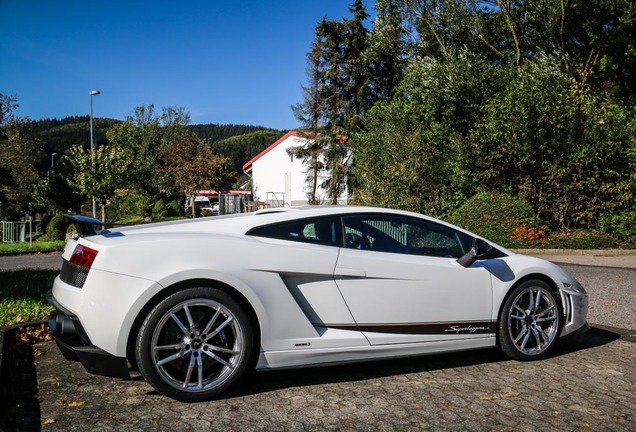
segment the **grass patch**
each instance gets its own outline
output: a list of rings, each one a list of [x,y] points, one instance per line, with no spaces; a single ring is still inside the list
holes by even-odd
[[[26,253],[49,252],[62,251],[66,242],[62,241],[36,241],[30,246],[28,242],[14,243],[0,243],[0,255],[6,255]]]
[[[19,323],[37,321],[47,319],[53,308],[45,301],[46,292],[52,287],[55,277],[59,274],[59,270],[21,270],[8,272],[0,272],[0,326],[7,326]]]

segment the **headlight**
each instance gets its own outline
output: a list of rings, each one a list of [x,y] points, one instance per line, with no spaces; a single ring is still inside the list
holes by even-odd
[[[572,294],[587,294],[586,290],[583,287],[578,281],[565,270],[559,266],[555,266],[558,271],[559,280],[560,279],[564,286],[564,290]]]
[[[583,287],[576,279],[572,278],[570,279],[572,280],[567,282],[563,281],[564,286],[564,290],[569,293],[576,294],[587,294],[586,290]]]

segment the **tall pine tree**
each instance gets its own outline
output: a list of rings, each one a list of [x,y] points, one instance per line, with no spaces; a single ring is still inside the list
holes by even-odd
[[[303,87],[304,101],[293,107],[297,119],[301,121],[310,139],[307,145],[290,150],[290,153],[302,158],[308,166],[307,175],[307,183],[311,186],[307,197],[310,203],[316,203],[317,190],[319,186],[326,190],[331,203],[335,204],[346,189],[350,180],[351,154],[346,144],[346,137],[351,129],[355,127],[356,121],[368,108],[364,87],[368,77],[367,69],[362,56],[367,47],[368,30],[364,26],[364,21],[369,17],[361,0],[355,0],[349,9],[354,18],[338,21],[324,19],[318,23],[315,33],[316,37],[308,57],[308,72],[309,86]],[[328,174],[327,178],[322,184],[318,184],[320,173],[324,168]]]

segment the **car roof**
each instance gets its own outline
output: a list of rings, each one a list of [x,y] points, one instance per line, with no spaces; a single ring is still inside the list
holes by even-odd
[[[365,206],[320,205],[316,206],[303,206],[270,208],[248,213],[198,218],[125,227],[109,230],[109,232],[123,232],[130,234],[157,232],[189,232],[235,234],[244,234],[253,228],[275,223],[307,218],[349,214],[374,213],[394,214],[422,218],[448,225],[448,224],[420,214],[398,210]]]
[[[98,236],[91,237],[92,241],[100,242],[108,237],[118,237],[120,233],[132,240],[138,234],[146,234],[160,237],[167,234],[177,235],[182,234],[195,235],[208,234],[230,236],[243,236],[255,228],[272,224],[315,217],[334,216],[342,216],[350,214],[387,214],[398,215],[426,220],[443,225],[467,234],[472,237],[484,239],[508,255],[512,255],[512,252],[476,234],[438,219],[413,212],[378,207],[330,205],[322,206],[312,206],[284,207],[266,209],[255,212],[218,216],[214,216],[155,223],[110,229],[98,232]]]

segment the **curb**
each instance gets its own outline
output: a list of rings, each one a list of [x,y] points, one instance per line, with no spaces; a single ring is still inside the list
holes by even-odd
[[[532,256],[553,262],[558,264],[577,265],[596,267],[600,267],[617,268],[631,270],[636,270],[636,250],[612,249],[594,249],[588,250],[566,249],[519,249],[514,252],[525,255]]]
[[[608,257],[623,256],[636,256],[636,249],[510,249],[514,252],[519,254],[539,256],[544,255],[559,255],[582,256],[604,256]]]
[[[64,250],[55,250],[51,251],[32,251],[12,252],[0,253],[0,259],[3,257],[24,256],[28,256],[51,255],[55,255],[62,254]]]

